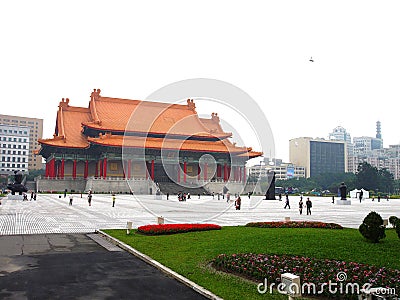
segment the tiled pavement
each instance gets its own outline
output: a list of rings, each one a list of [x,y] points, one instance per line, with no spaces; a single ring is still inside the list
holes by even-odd
[[[392,215],[400,216],[400,200],[380,201],[367,199],[360,203],[357,199],[352,199],[352,206],[343,206],[332,204],[331,198],[312,197],[313,204],[312,215],[308,216],[304,214],[300,216],[297,208],[299,197],[295,196],[290,197],[291,209],[283,209],[284,201],[262,200],[262,196],[246,197],[242,197],[242,209],[238,211],[234,209],[233,202],[227,203],[225,199],[214,199],[210,196],[201,197],[193,196],[185,202],[179,202],[175,196],[170,196],[169,201],[164,197],[160,200],[156,200],[154,196],[148,196],[117,195],[116,206],[112,207],[111,195],[94,195],[91,207],[88,204],[86,195],[74,195],[73,206],[68,205],[69,198],[53,194],[39,194],[36,201],[9,200],[3,197],[0,207],[0,235],[36,234],[45,233],[67,233],[92,232],[97,229],[118,228],[126,228],[127,221],[133,221],[133,227],[156,223],[156,216],[163,216],[166,223],[187,222],[207,222],[222,225],[242,225],[254,221],[277,221],[289,217],[293,220],[303,220],[333,222],[338,223],[345,227],[357,228],[367,214],[371,211],[376,211],[385,219]]]

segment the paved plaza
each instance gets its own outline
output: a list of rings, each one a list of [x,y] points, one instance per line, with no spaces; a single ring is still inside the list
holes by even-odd
[[[235,210],[232,199],[228,203],[225,199],[209,196],[202,196],[199,200],[197,194],[184,202],[179,202],[176,196],[170,196],[168,201],[164,195],[161,200],[152,195],[117,195],[115,207],[112,207],[112,195],[94,194],[91,206],[89,206],[86,195],[75,194],[72,205],[69,205],[69,195],[65,198],[56,194],[38,194],[37,201],[10,200],[3,198],[0,207],[0,235],[36,234],[51,233],[78,233],[93,232],[97,229],[125,228],[128,221],[133,222],[133,227],[149,224],[155,224],[158,216],[164,217],[166,223],[200,222],[215,223],[222,226],[233,225],[243,225],[249,222],[258,221],[280,221],[287,217],[293,220],[335,222],[345,227],[357,228],[367,214],[371,211],[377,211],[385,220],[393,215],[400,216],[400,200],[378,200],[367,199],[360,202],[356,199],[352,199],[352,205],[340,205],[332,204],[332,199],[327,197],[311,197],[313,204],[312,215],[306,215],[304,208],[303,215],[299,215],[298,206],[299,196],[290,196],[291,209],[283,209],[285,201],[271,200],[262,200],[263,196],[242,197],[242,205],[241,210]]]

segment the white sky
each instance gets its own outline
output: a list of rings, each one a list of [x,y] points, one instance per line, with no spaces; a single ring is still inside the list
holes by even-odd
[[[288,160],[289,139],[302,136],[325,137],[338,125],[345,127],[352,136],[375,136],[375,121],[381,120],[384,146],[400,143],[399,123],[400,75],[400,22],[398,1],[172,1],[0,1],[0,81],[1,113],[44,119],[44,137],[49,138],[53,134],[58,103],[64,97],[70,98],[70,105],[87,107],[92,88],[100,88],[104,96],[143,100],[154,91],[173,82],[193,78],[211,78],[226,81],[246,91],[262,107],[274,134],[277,158]],[[218,111],[222,119],[224,112]],[[315,61],[309,62],[311,55]]]

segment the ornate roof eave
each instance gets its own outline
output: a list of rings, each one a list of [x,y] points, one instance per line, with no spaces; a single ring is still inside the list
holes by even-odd
[[[173,137],[180,137],[187,138],[188,136],[181,134],[176,134],[161,132],[150,132],[152,131],[146,132],[141,131],[125,130],[115,129],[103,127],[100,127],[101,125],[94,122],[82,122],[81,124],[83,128],[84,127],[100,132],[106,132],[123,133],[142,136],[152,135],[156,135],[165,136],[165,135]],[[198,138],[219,139],[221,140],[226,139],[232,137],[232,133],[228,132],[223,134],[215,132],[207,133],[209,132],[204,132],[204,134],[191,135],[190,137]]]

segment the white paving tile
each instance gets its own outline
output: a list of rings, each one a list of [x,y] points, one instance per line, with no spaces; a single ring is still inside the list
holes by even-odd
[[[354,198],[351,206],[341,206],[331,203],[331,198],[311,197],[313,202],[312,215],[308,217],[303,209],[303,215],[300,216],[297,208],[299,197],[295,196],[290,196],[291,209],[283,209],[284,201],[263,200],[261,196],[252,197],[249,201],[248,197],[242,197],[242,209],[238,211],[234,209],[233,202],[214,199],[210,196],[197,199],[197,196],[184,202],[177,201],[176,196],[170,196],[170,200],[157,200],[152,196],[117,195],[116,206],[112,207],[111,195],[93,195],[92,206],[88,206],[86,195],[75,195],[72,207],[68,204],[70,198],[52,194],[39,194],[36,201],[9,200],[3,197],[0,207],[0,235],[92,232],[97,229],[120,228],[126,228],[127,221],[132,221],[134,227],[149,224],[156,224],[156,216],[163,216],[166,223],[187,222],[208,222],[223,225],[243,225],[249,222],[258,221],[278,221],[290,216],[291,220],[303,220],[332,222],[340,224],[345,227],[357,228],[367,214],[371,211],[377,211],[385,220],[394,214],[400,217],[400,200],[394,200],[377,202],[370,199],[365,200],[361,203]]]

